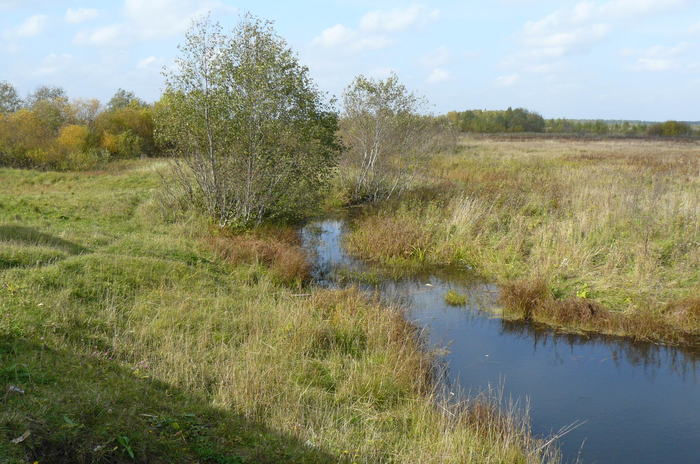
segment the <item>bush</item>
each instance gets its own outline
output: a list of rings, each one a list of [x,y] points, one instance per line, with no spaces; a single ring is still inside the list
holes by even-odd
[[[649,135],[654,136],[675,137],[692,135],[693,130],[689,124],[672,120],[666,122],[649,126],[647,133]]]
[[[81,151],[87,149],[87,142],[89,134],[89,130],[86,126],[76,125],[67,125],[62,128],[56,141],[59,149],[69,152]]]
[[[168,77],[167,89],[156,116],[160,141],[182,160],[174,172],[174,178],[193,199],[201,199],[204,212],[223,226],[245,227],[259,224],[266,218],[297,217],[305,213],[309,205],[318,205],[331,178],[340,147],[336,138],[337,118],[311,80],[306,67],[302,66],[284,41],[274,33],[271,24],[247,15],[230,36],[223,35],[220,27],[205,20],[195,24],[183,46],[178,69]]]

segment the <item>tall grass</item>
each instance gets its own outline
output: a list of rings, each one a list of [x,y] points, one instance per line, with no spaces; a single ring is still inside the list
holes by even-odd
[[[437,195],[418,195],[374,212],[359,221],[348,241],[349,248],[360,257],[396,264],[396,254],[385,250],[402,249],[410,262],[419,257],[423,263],[467,267],[504,284],[523,278],[530,282],[543,279],[555,299],[575,298],[593,300],[604,307],[627,314],[643,314],[664,321],[679,330],[698,332],[700,326],[670,309],[700,293],[700,148],[696,143],[636,141],[504,141],[464,139],[460,154],[434,156],[429,167],[433,175],[423,180],[426,184],[443,186]],[[375,237],[397,242],[384,248],[376,247]]]
[[[0,460],[4,462],[245,462],[359,462],[492,463],[556,462],[557,454],[531,435],[526,417],[514,409],[500,408],[497,400],[487,396],[454,405],[435,392],[433,360],[399,308],[385,307],[356,290],[322,290],[307,287],[300,293],[308,268],[301,264],[300,251],[288,231],[273,230],[240,235],[214,234],[200,216],[163,212],[151,197],[158,184],[156,173],[141,164],[100,173],[64,174],[2,170],[0,219],[10,227],[0,229],[0,241],[9,241],[5,271],[0,271],[0,387],[9,392],[0,404]],[[11,247],[27,247],[24,256]],[[19,444],[10,441],[29,433]]]

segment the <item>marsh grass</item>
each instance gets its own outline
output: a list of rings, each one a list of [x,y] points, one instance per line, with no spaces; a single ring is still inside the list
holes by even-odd
[[[463,294],[459,293],[454,290],[450,290],[444,295],[444,299],[446,303],[452,306],[462,306],[466,305],[467,301],[467,296]]]
[[[556,319],[565,326],[589,319],[587,305],[593,304],[623,315],[613,329],[656,340],[674,341],[673,332],[699,333],[700,325],[682,310],[668,310],[700,294],[700,146],[695,142],[518,140],[463,139],[460,153],[437,155],[430,160],[424,183],[439,192],[409,195],[401,201],[373,209],[357,220],[346,243],[354,255],[377,262],[410,268],[413,264],[445,266],[471,269],[504,285],[522,279],[531,283],[543,278],[554,299],[564,302]],[[644,324],[653,324],[656,328],[648,330]]]
[[[242,234],[226,234],[195,215],[181,214],[176,221],[152,199],[159,182],[156,171],[136,162],[132,171],[123,163],[118,169],[86,174],[1,170],[0,219],[6,226],[30,228],[45,239],[17,243],[17,234],[0,239],[9,247],[26,246],[31,259],[16,260],[0,273],[0,386],[5,393],[0,401],[0,461],[9,463],[38,462],[181,463],[301,462],[494,463],[557,462],[556,453],[531,436],[526,416],[484,397],[458,403],[445,401],[435,390],[435,364],[399,308],[385,306],[353,288],[338,291],[306,288],[301,296],[296,285],[306,273],[293,234],[288,229]],[[36,247],[62,250],[63,255],[40,260]],[[26,431],[31,434],[19,444],[10,443]],[[69,253],[64,243],[74,244],[81,252]],[[12,394],[11,385],[25,392]]]
[[[261,264],[267,266],[274,277],[284,284],[299,287],[310,279],[310,266],[308,258],[299,244],[298,234],[293,229],[283,229],[275,231],[265,230],[254,233],[246,233],[232,234],[219,229],[218,234],[209,238],[208,242],[218,257],[234,264]]]

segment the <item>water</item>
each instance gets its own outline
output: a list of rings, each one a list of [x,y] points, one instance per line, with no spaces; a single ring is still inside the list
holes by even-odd
[[[378,289],[384,297],[400,300],[406,308],[409,319],[425,330],[426,339],[430,347],[448,349],[442,357],[446,367],[446,382],[465,391],[482,391],[490,386],[502,385],[506,396],[529,400],[533,431],[537,435],[547,435],[577,421],[586,422],[560,440],[566,462],[572,462],[579,457],[583,463],[700,463],[700,353],[669,348],[612,337],[563,334],[528,323],[502,320],[484,310],[495,307],[498,289],[466,274],[437,274],[383,282]],[[368,269],[363,263],[348,256],[342,249],[343,220],[327,220],[307,226],[302,232],[303,243],[313,254],[315,279],[322,285],[334,285],[333,272],[339,268]],[[444,302],[444,295],[450,288],[469,296],[467,307],[451,307]]]

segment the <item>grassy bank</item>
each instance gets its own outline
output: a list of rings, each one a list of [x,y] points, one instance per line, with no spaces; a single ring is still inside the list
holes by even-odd
[[[308,269],[290,231],[278,230],[236,236],[213,230],[197,216],[165,214],[154,197],[159,187],[158,162],[132,162],[108,167],[107,171],[76,174],[11,170],[0,170],[0,387],[0,462],[191,462],[214,463],[269,462],[538,462],[542,453],[523,420],[484,399],[446,408],[437,407],[432,391],[433,364],[399,310],[380,306],[355,290],[333,291],[301,288]]]
[[[695,143],[639,141],[493,140],[464,138],[458,153],[435,155],[425,167],[425,175],[405,198],[379,207],[359,220],[346,245],[357,256],[410,270],[427,265],[446,265],[470,268],[504,285],[504,302],[516,316],[535,319],[560,326],[635,336],[646,339],[679,343],[693,340],[700,332],[700,147]]]

